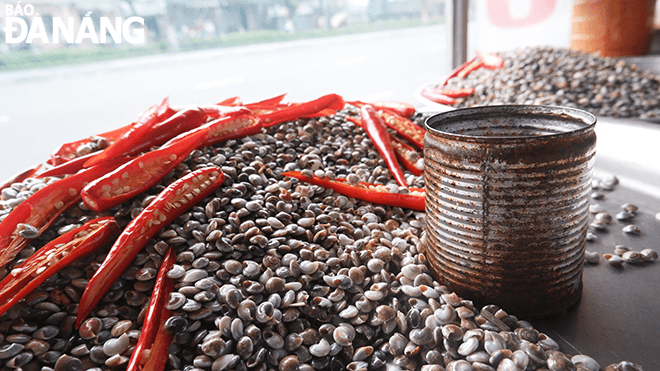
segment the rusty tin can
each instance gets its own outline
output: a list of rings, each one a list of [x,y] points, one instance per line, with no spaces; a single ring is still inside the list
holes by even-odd
[[[529,318],[544,317],[564,311],[579,301],[582,290],[582,277],[596,139],[594,130],[596,119],[592,114],[574,108],[512,105],[480,107],[456,110],[435,115],[426,120],[427,132],[425,137],[426,233],[423,248],[434,275],[451,290],[480,304],[497,304],[512,314]]]

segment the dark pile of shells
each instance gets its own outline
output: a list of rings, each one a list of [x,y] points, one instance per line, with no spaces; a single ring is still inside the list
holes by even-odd
[[[97,370],[124,369],[137,340],[157,271],[168,247],[177,249],[176,264],[167,274],[177,283],[166,304],[173,314],[164,325],[174,338],[169,348],[168,370],[259,370],[299,371],[330,370],[517,371],[521,370],[596,371],[601,367],[589,356],[563,354],[555,341],[518,318],[491,304],[480,309],[446,289],[431,276],[419,248],[425,225],[425,213],[363,202],[281,176],[284,171],[308,169],[317,176],[348,178],[389,185],[394,183],[382,159],[362,129],[343,119],[348,114],[358,114],[348,109],[336,115],[284,124],[267,132],[197,150],[152,190],[108,212],[125,225],[170,182],[199,167],[219,166],[226,175],[225,183],[215,193],[168,225],[141,252],[77,331],[74,327],[76,309],[86,283],[105,257],[106,250],[77,262],[56,274],[0,318],[0,363],[4,370]],[[19,256],[10,268],[65,230],[95,216],[81,205],[71,209]],[[631,363],[610,366],[607,370],[642,370]],[[423,178],[406,174],[412,186],[423,187]]]
[[[457,107],[466,107],[482,105],[515,104],[555,105],[581,108],[599,116],[652,118],[660,118],[660,77],[652,73],[640,70],[637,66],[618,59],[601,57],[596,55],[563,49],[544,47],[520,49],[499,54],[505,61],[504,66],[498,70],[478,69],[463,79],[457,77],[450,80],[447,88],[468,87],[475,87],[475,93],[469,97],[458,99]]]

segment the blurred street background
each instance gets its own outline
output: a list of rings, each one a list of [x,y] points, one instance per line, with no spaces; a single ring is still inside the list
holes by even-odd
[[[40,16],[50,43],[37,39],[32,42],[7,43],[4,27],[0,28],[0,179],[4,179],[35,164],[44,162],[52,151],[61,144],[125,125],[135,120],[138,114],[168,95],[172,105],[209,104],[239,94],[247,103],[287,92],[290,103],[310,100],[329,93],[339,93],[348,100],[398,100],[421,106],[413,94],[420,85],[439,80],[451,68],[448,56],[449,35],[445,18],[446,0],[36,0],[32,1],[0,1],[0,25],[7,24],[6,6],[31,5],[35,11],[30,15],[18,15],[29,25]],[[532,1],[488,0],[468,2],[468,57],[474,56],[474,50],[499,51],[529,45],[568,46],[572,0]],[[144,18],[145,41],[141,44],[117,43],[107,35],[107,42],[95,44],[88,38],[81,43],[52,42],[53,21],[73,18],[74,29],[79,30],[84,19],[91,19],[95,30],[100,30],[101,18]]]
[[[398,100],[414,103],[413,92],[417,86],[438,77],[442,67],[439,63],[445,50],[443,43],[444,31],[441,26],[426,26],[399,30],[245,46],[125,59],[68,66],[0,73],[0,178],[5,179],[27,167],[45,161],[50,153],[60,144],[123,126],[137,119],[137,115],[169,94],[171,105],[210,104],[238,94],[246,102],[257,101],[287,92],[285,99],[291,102],[310,100],[329,93],[338,93],[348,100]]]
[[[87,0],[38,0],[25,2],[18,6],[33,5],[35,14],[19,16],[29,24],[36,17],[40,17],[51,41],[53,34],[53,21],[57,19],[73,19],[75,29],[79,29],[84,18],[90,17],[98,33],[101,28],[101,19],[105,17],[112,20],[116,18],[140,17],[144,20],[145,42],[137,46],[125,42],[117,43],[108,35],[109,42],[95,45],[89,38],[80,43],[46,43],[39,38],[30,43],[5,43],[5,31],[0,29],[0,71],[65,64],[73,62],[103,60],[121,57],[145,55],[297,39],[434,24],[440,23],[444,18],[444,0],[107,0],[103,1]],[[2,12],[6,16],[5,8],[7,4],[16,7],[19,2],[11,1],[0,1]],[[0,15],[0,25],[5,23]]]
[[[340,93],[347,99],[394,99],[414,103],[413,93],[416,87],[438,77],[449,66],[445,57],[447,40],[444,24],[444,0],[131,0],[127,1],[57,0],[36,0],[19,4],[34,6],[34,14],[21,16],[28,25],[38,16],[43,20],[48,37],[52,41],[53,19],[74,19],[76,31],[84,18],[89,17],[99,31],[101,17],[140,17],[144,19],[145,42],[141,44],[116,43],[109,37],[106,43],[93,44],[88,38],[81,43],[45,43],[36,38],[32,43],[5,43],[6,36],[0,28],[0,180],[46,159],[59,144],[116,128],[136,120],[138,114],[168,95],[172,105],[213,103],[238,94],[246,101],[256,101],[286,92],[288,102],[309,100],[328,93]],[[6,4],[16,7],[17,1],[0,1],[0,25],[6,24]]]

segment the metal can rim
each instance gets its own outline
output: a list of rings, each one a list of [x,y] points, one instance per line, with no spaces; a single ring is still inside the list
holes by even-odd
[[[460,141],[480,143],[507,142],[515,143],[516,142],[543,141],[584,134],[586,132],[594,130],[597,121],[596,116],[584,110],[572,107],[541,105],[491,105],[456,109],[451,111],[439,113],[429,117],[425,121],[425,127],[432,135]],[[558,133],[539,135],[493,136],[461,134],[444,131],[434,127],[435,123],[441,121],[450,123],[475,117],[502,117],[522,114],[527,115],[542,116],[550,118],[555,117],[559,120],[563,120],[582,123],[584,125],[577,129]]]

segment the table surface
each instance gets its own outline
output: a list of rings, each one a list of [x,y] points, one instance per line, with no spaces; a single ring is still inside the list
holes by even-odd
[[[624,180],[614,191],[606,193],[605,199],[597,202],[613,215],[620,211],[620,205],[629,201],[641,207],[632,222],[642,228],[641,236],[628,236],[621,231],[625,223],[614,220],[606,232],[597,232],[598,240],[587,245],[587,250],[598,252],[601,258],[597,265],[586,264],[583,277],[584,288],[580,303],[565,313],[549,319],[532,321],[534,326],[557,341],[565,352],[572,354],[582,353],[594,358],[604,367],[612,363],[628,360],[643,366],[645,370],[660,370],[659,342],[660,338],[660,297],[657,292],[660,281],[660,261],[638,265],[612,266],[601,257],[606,253],[613,254],[614,246],[623,245],[638,251],[649,247],[657,250],[660,239],[660,221],[655,219],[655,214],[660,211],[660,199],[627,187]]]

